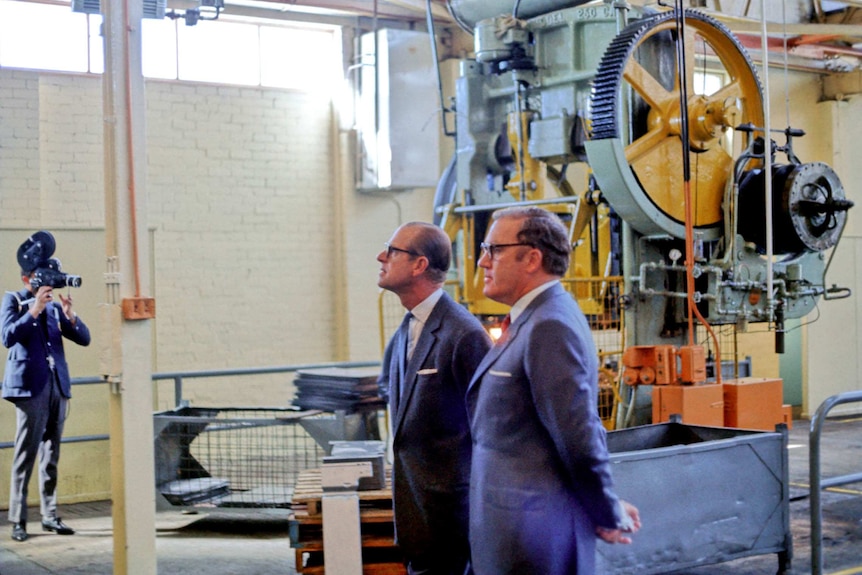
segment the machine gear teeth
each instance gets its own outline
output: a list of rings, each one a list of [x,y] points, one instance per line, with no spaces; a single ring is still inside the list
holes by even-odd
[[[629,59],[646,35],[656,27],[676,17],[676,11],[668,11],[643,18],[633,22],[617,35],[606,50],[599,64],[592,89],[591,106],[592,113],[591,122],[591,139],[598,140],[616,138],[620,137],[621,84],[623,79],[623,73]],[[728,28],[714,19],[696,10],[685,10],[685,19],[702,21],[719,30],[729,41],[733,43],[745,59],[750,60],[744,48],[735,38]],[[759,86],[759,81],[752,67],[752,72]]]

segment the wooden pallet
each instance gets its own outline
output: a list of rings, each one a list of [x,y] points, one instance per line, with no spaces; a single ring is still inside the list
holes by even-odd
[[[321,515],[321,504],[323,493],[321,481],[321,471],[318,467],[302,471],[297,478],[292,499],[292,508],[296,517],[312,517]],[[358,491],[361,510],[372,509],[388,509],[391,515],[392,505],[391,482],[391,468],[387,467],[385,471],[385,489]]]
[[[391,468],[386,468],[386,488],[357,492],[360,508],[360,524],[363,570],[364,575],[405,575],[406,571],[402,563],[400,551],[394,541],[394,532],[391,487]],[[321,471],[317,468],[301,472],[297,480],[292,500],[292,511],[289,521],[291,545],[296,551],[296,573],[306,575],[319,575],[325,572],[323,540],[323,529]]]

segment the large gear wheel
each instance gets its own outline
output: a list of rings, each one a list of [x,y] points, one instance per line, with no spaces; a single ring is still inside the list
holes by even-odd
[[[733,173],[733,150],[726,132],[744,123],[763,126],[762,89],[753,65],[744,49],[724,25],[697,11],[685,10],[684,15],[685,68],[680,71],[676,56],[677,24],[675,11],[665,12],[632,22],[613,40],[601,60],[594,83],[591,104],[591,140],[586,144],[589,161],[604,194],[615,210],[641,234],[668,234],[678,238],[685,238],[684,176],[680,94],[684,85],[688,87],[687,99],[694,229],[706,240],[718,239],[722,231],[723,201]],[[720,86],[710,89],[704,81],[708,77],[720,80]],[[707,73],[699,76],[696,85],[695,72]]]

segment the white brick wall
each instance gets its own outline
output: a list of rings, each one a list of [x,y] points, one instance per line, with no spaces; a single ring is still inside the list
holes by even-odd
[[[155,278],[158,307],[158,370],[169,370],[268,365],[330,360],[334,323],[331,312],[334,289],[326,284],[334,261],[333,182],[330,167],[330,106],[325,100],[294,92],[147,82],[148,187],[150,202],[150,225],[155,227]]]
[[[373,195],[356,193],[352,183],[349,137],[334,130],[332,106],[323,97],[291,91],[149,81],[145,85],[147,168],[137,184],[148,195],[146,224],[152,244],[150,267],[157,312],[154,327],[154,372],[253,367],[349,360],[377,360],[380,356],[375,257],[395,227],[406,220],[431,218],[433,190]],[[0,279],[4,290],[19,286],[14,253],[25,235],[39,229],[54,229],[66,271],[84,275],[84,287],[75,292],[76,306],[91,327],[94,343],[86,349],[71,345],[67,351],[75,376],[99,374],[99,351],[109,336],[101,323],[105,212],[101,78],[82,75],[0,69]],[[184,381],[184,396],[198,406],[285,406],[292,398],[291,374]],[[63,502],[105,498],[111,488],[104,443],[86,443],[64,452],[60,491]],[[107,432],[105,389],[89,388],[74,391],[77,408],[67,424],[68,437]],[[155,384],[154,407],[161,410],[173,408],[173,381]],[[0,401],[0,434],[10,439],[14,434],[13,406]],[[6,503],[8,474],[0,471],[0,508]],[[11,451],[0,449],[0,470],[9,468]]]
[[[101,82],[82,76],[44,76],[39,77],[39,106],[38,133],[39,170],[41,197],[41,225],[48,228],[70,226],[89,228],[102,226],[104,221],[104,196],[103,131],[101,107],[102,97]]]
[[[37,75],[0,70],[0,224],[4,227],[35,227],[41,224],[40,206],[39,143],[39,81]]]
[[[332,282],[337,230],[343,223],[334,221],[335,173],[337,161],[332,158],[332,110],[326,99],[293,91],[147,81],[146,90],[147,191],[149,211],[147,224],[153,231],[153,281],[158,313],[156,321],[156,371],[191,370],[333,361],[336,320],[333,311],[336,287]],[[81,75],[0,70],[0,229],[99,229],[104,226],[103,149],[101,79]],[[13,254],[17,245],[1,247]]]

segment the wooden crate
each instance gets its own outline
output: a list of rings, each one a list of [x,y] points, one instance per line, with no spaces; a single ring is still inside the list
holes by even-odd
[[[406,575],[400,551],[394,541],[394,531],[391,488],[391,468],[386,468],[386,488],[379,490],[359,491],[360,519],[363,571],[367,575]],[[317,575],[325,573],[325,562],[323,543],[323,529],[321,471],[316,468],[302,472],[298,477],[292,501],[292,511],[289,521],[291,545],[296,551],[296,573],[306,575]]]

